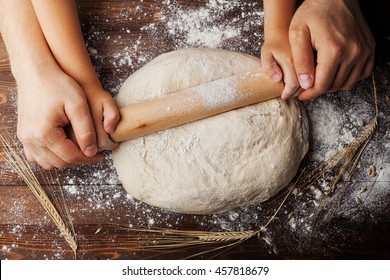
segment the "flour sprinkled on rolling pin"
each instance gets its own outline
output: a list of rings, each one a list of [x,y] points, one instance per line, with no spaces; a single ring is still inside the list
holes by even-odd
[[[189,94],[196,94],[202,98],[203,104],[206,108],[215,108],[226,105],[232,104],[236,101],[237,97],[237,85],[232,81],[219,80],[210,85],[206,84],[202,84],[188,91]]]
[[[158,98],[147,100],[137,104],[132,104],[126,107],[120,108],[121,120],[111,137],[114,141],[119,142],[139,137],[159,131],[198,120],[274,98],[279,97],[283,89],[283,84],[274,82],[267,77],[260,74],[260,69],[253,69],[252,71],[213,81],[180,91],[174,92]]]

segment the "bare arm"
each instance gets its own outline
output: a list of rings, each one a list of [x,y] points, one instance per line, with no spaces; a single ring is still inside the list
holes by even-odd
[[[282,98],[286,99],[291,96],[298,94],[300,89],[298,81],[293,64],[292,55],[288,34],[291,21],[296,10],[296,0],[264,0],[265,23],[264,28],[265,41],[262,50],[262,56],[263,71],[276,82],[283,80],[285,83],[285,88],[282,94]]]
[[[100,83],[89,57],[83,38],[80,27],[76,4],[74,0],[32,0],[33,5],[45,37],[52,52],[57,62],[64,72],[75,79],[82,88],[100,87]]]
[[[92,121],[85,96],[82,90],[76,82],[63,72],[57,64],[51,53],[40,27],[30,0],[0,0],[0,31],[6,44],[11,62],[12,71],[18,85],[18,136],[23,144],[26,155],[29,161],[39,163],[42,167],[49,169],[56,167],[65,167],[83,163],[92,163],[101,159],[100,155],[95,156],[96,152],[96,140]],[[73,126],[78,143],[74,143],[67,136],[63,128],[70,124]]]
[[[115,102],[111,97],[102,87],[89,57],[82,34],[78,16],[76,4],[74,0],[32,0],[32,2],[42,29],[49,46],[54,56],[60,67],[82,87],[87,97],[94,122],[98,140],[99,149],[111,149],[116,146],[110,139],[108,133],[113,132],[119,120],[119,113]]]

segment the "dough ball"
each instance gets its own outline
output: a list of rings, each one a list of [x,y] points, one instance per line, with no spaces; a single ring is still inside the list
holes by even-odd
[[[239,109],[132,140],[121,143],[113,153],[114,164],[125,189],[135,198],[146,203],[176,212],[198,214],[221,213],[237,207],[255,204],[265,201],[277,193],[289,183],[295,175],[301,160],[308,150],[308,124],[306,114],[298,101],[293,99],[286,102],[279,99],[269,101]],[[248,71],[261,66],[260,59],[245,54],[217,49],[185,49],[164,54],[153,60],[128,78],[121,89],[117,99],[119,106],[124,106],[221,78]]]

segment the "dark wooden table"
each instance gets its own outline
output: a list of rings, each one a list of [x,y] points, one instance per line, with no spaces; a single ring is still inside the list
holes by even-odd
[[[375,71],[379,103],[379,127],[367,148],[352,178],[338,184],[336,193],[330,199],[322,200],[327,177],[307,190],[297,190],[260,238],[254,238],[214,257],[224,259],[390,259],[390,195],[389,172],[390,168],[389,127],[390,51],[389,44],[390,8],[387,1],[362,3],[365,13],[377,39],[377,59]],[[94,1],[78,0],[82,26],[89,52],[105,88],[115,95],[123,81],[134,71],[161,53],[180,48],[194,46],[209,46],[214,43],[218,43],[217,47],[241,51],[258,56],[262,42],[262,6],[260,1],[233,1],[226,7],[212,5],[212,1],[173,1],[168,5],[163,1]],[[204,216],[181,215],[154,208],[134,200],[126,195],[118,179],[108,151],[102,164],[55,171],[50,174],[34,167],[35,172],[47,191],[56,198],[61,189],[72,219],[79,244],[78,259],[136,259],[152,257],[174,259],[187,257],[198,250],[160,251],[146,251],[129,242],[140,235],[108,226],[114,224],[129,226],[143,226],[212,231],[233,231],[256,229],[267,221],[280,203],[280,198],[259,205],[235,210],[225,214]],[[0,152],[0,259],[72,259],[74,255],[49,217]],[[317,165],[327,153],[342,148],[338,143],[345,143],[358,133],[363,119],[367,124],[373,114],[372,82],[368,79],[361,82],[350,92],[341,92],[321,97],[315,101],[306,103],[313,132],[311,136],[311,150],[301,166],[311,168]],[[6,126],[12,137],[16,134],[16,86],[4,55],[0,53],[0,126]],[[339,138],[331,142],[325,139],[327,131],[316,131],[316,125],[322,121],[336,122],[337,128],[333,133]],[[204,42],[200,33],[213,31],[226,37],[216,36],[214,42]],[[377,176],[371,177],[367,175],[367,168],[373,164],[377,167]],[[213,19],[201,18],[200,9]],[[339,116],[329,116],[327,109]],[[359,194],[362,187],[368,190]],[[361,119],[356,113],[362,111]],[[196,35],[198,40],[189,40]],[[356,202],[358,196],[362,204]],[[230,27],[233,33],[227,34]]]

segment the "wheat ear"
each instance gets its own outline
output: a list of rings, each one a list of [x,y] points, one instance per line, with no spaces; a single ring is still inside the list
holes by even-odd
[[[74,235],[64,221],[54,205],[52,203],[34,173],[29,166],[26,161],[19,153],[15,151],[15,148],[11,146],[10,142],[6,136],[5,138],[1,132],[0,135],[0,142],[1,148],[5,154],[7,158],[8,162],[27,185],[33,193],[43,207],[50,216],[63,235],[66,241],[75,253],[76,253],[78,245],[76,239]]]

